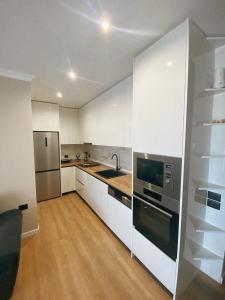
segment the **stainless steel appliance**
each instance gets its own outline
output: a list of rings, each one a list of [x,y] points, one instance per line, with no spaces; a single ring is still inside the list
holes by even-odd
[[[120,202],[126,206],[130,209],[131,209],[131,198],[127,196],[127,195],[120,191],[110,186],[108,188],[108,194],[112,196],[112,197],[116,199]]]
[[[61,196],[60,171],[60,165],[59,142],[59,136],[58,132],[47,132],[33,131],[34,146],[35,166],[36,183],[36,187],[37,201],[41,201]]]
[[[171,258],[175,260],[177,255],[178,226],[179,222],[179,206],[180,192],[181,170],[181,158],[138,153],[134,153],[133,194],[133,223],[136,229],[152,242]]]

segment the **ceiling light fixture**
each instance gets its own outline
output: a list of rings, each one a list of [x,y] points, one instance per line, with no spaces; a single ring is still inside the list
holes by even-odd
[[[56,95],[58,98],[62,98],[63,96],[61,92],[57,92]]]
[[[167,64],[168,68],[169,67],[173,65],[173,62],[172,61],[168,61]]]
[[[76,73],[74,71],[70,71],[68,74],[68,77],[71,79],[75,80],[77,77]]]
[[[110,22],[108,18],[104,17],[103,19],[102,17],[101,26],[102,30],[105,34],[106,33],[109,31],[110,27]]]

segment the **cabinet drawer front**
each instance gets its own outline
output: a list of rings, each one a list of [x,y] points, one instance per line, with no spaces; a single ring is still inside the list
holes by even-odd
[[[133,253],[166,288],[172,293],[174,293],[175,286],[176,272],[176,262],[175,262],[165,254],[158,248],[144,237],[143,235],[133,228],[132,231]]]
[[[85,185],[87,181],[87,173],[83,171],[78,168],[76,168],[76,179],[80,181],[81,183]]]
[[[90,175],[88,175],[87,184],[88,194],[88,198],[89,204],[92,208],[98,215],[101,218],[106,222],[107,216],[107,201],[108,197],[107,190],[108,186],[104,183],[94,177]]]

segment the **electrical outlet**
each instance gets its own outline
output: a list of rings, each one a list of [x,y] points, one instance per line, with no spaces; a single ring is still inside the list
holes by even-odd
[[[221,204],[221,194],[209,191],[208,190],[208,195],[207,206],[208,206],[215,209],[220,210]]]
[[[23,204],[18,206],[19,210],[24,210],[28,209],[28,204]]]

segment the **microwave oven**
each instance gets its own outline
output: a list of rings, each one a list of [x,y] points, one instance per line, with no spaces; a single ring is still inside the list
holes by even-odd
[[[133,188],[134,192],[138,195],[146,198],[158,204],[175,212],[179,212],[180,189],[181,179],[181,169],[182,159],[177,157],[173,157],[134,152],[133,159]]]

